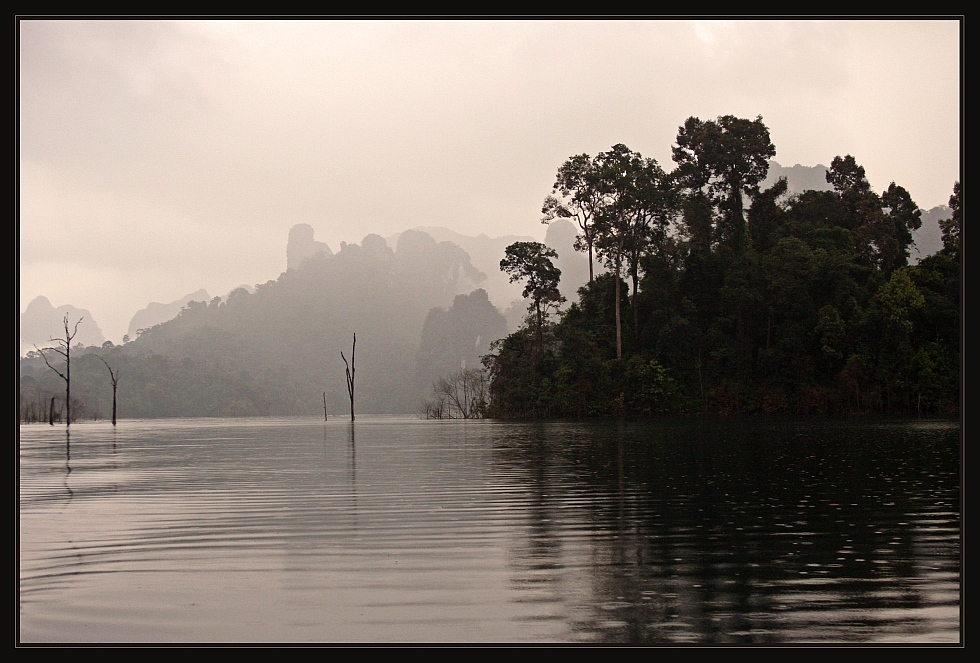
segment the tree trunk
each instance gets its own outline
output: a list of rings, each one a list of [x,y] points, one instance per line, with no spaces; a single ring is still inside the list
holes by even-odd
[[[341,351],[341,355],[346,367],[346,379],[350,402],[350,407],[351,421],[355,421],[354,396],[354,376],[355,370],[354,366],[356,346],[356,332],[353,336],[352,353],[350,364],[348,366],[346,358]]]
[[[58,347],[47,348],[63,356],[66,363],[66,368],[65,373],[62,373],[52,366],[43,350],[37,349],[48,368],[52,370],[64,380],[66,384],[66,426],[70,426],[71,421],[70,368],[71,342],[77,333],[77,329],[83,318],[81,318],[75,323],[73,331],[69,331],[69,320],[67,314],[63,319],[65,333],[65,339],[49,339],[58,343]],[[53,422],[53,401],[52,403],[52,412],[50,416],[50,421]]]
[[[616,343],[617,359],[622,359],[622,342],[621,319],[621,308],[620,304],[621,292],[620,274],[621,266],[621,257],[617,255],[615,267],[615,312],[616,334]]]
[[[539,355],[543,353],[543,318],[540,299],[535,302],[536,306],[537,328],[537,333],[538,349]]]
[[[117,390],[119,379],[119,374],[113,370],[103,357],[99,356],[99,358],[107,368],[110,374],[111,383],[113,388],[112,419],[112,424],[115,426],[117,422],[116,420],[117,404]]]
[[[639,314],[637,306],[638,278],[638,271],[637,264],[638,260],[634,260],[631,275],[632,281],[631,304],[634,327],[633,332],[633,338],[634,342],[633,351],[637,353],[639,346],[639,335],[640,331],[639,322]]]
[[[705,397],[703,375],[702,370],[701,351],[699,348],[696,358],[696,367],[697,367],[700,392],[702,408],[702,412],[707,412],[707,405]]]

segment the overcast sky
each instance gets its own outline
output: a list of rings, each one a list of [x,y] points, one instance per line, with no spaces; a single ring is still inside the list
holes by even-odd
[[[782,166],[828,164],[835,155],[853,154],[878,193],[895,180],[925,209],[947,202],[960,168],[960,23],[954,20],[734,21],[58,21],[19,21],[20,44],[20,311],[37,295],[90,310],[108,338],[119,343],[133,314],[151,301],[168,302],[201,288],[220,296],[237,286],[274,280],[285,268],[288,229],[305,222],[336,252],[341,241],[358,242],[370,232],[386,235],[420,225],[444,225],[465,234],[545,236],[539,211],[562,161],[577,153],[597,154],[620,142],[672,169],[670,147],[686,117],[763,116]]]

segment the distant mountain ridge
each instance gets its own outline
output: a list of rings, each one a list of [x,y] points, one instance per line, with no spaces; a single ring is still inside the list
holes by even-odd
[[[276,278],[253,289],[237,288],[225,298],[208,299],[203,289],[171,304],[180,311],[173,319],[147,327],[128,343],[105,351],[106,359],[125,376],[126,394],[119,407],[121,417],[310,415],[319,412],[344,413],[348,407],[341,351],[356,364],[358,413],[412,413],[425,401],[433,383],[445,370],[479,366],[479,357],[489,349],[489,344],[506,333],[504,319],[480,287],[487,275],[472,265],[468,254],[455,244],[412,229],[400,234],[394,249],[378,234],[369,234],[358,244],[342,243],[337,253],[318,251]],[[73,377],[94,411],[106,412],[103,364],[82,354],[72,364]],[[41,388],[56,394],[59,384],[42,363],[25,359],[27,375]],[[357,339],[356,360],[352,357],[354,333]]]
[[[209,296],[207,290],[201,289],[181,298],[165,304],[154,302],[149,303],[146,308],[139,310],[133,317],[129,325],[127,333],[131,339],[135,339],[141,329],[149,328],[175,318],[190,301],[209,301]]]
[[[441,226],[417,226],[414,230],[428,234],[438,241],[448,241],[460,247],[469,254],[473,266],[486,274],[486,281],[480,285],[487,291],[490,300],[507,316],[509,331],[514,331],[523,319],[527,304],[522,295],[523,286],[519,283],[510,283],[508,275],[500,270],[500,261],[504,258],[506,247],[516,242],[533,242],[539,240],[529,235],[506,235],[491,237],[484,233],[474,236],[465,235]],[[574,250],[574,241],[579,228],[566,219],[559,219],[548,224],[544,243],[559,254],[554,264],[562,271],[560,290],[569,301],[575,298],[577,290],[588,282],[588,262],[585,254]],[[388,238],[389,243],[396,242],[401,233],[396,233]]]
[[[910,256],[910,260],[913,264],[926,257],[934,254],[943,248],[942,237],[942,231],[938,221],[950,218],[953,211],[946,205],[940,205],[927,210],[922,210],[921,220],[922,224],[918,230],[913,231],[915,246]]]
[[[72,329],[77,321],[82,320],[77,329],[77,333],[72,344],[80,343],[87,346],[94,345],[102,345],[105,341],[104,335],[98,324],[88,310],[77,308],[69,304],[55,308],[47,298],[42,295],[31,301],[24,312],[20,317],[19,346],[21,356],[34,349],[35,344],[40,348],[52,346],[51,339],[65,338],[64,319],[67,314]]]
[[[465,252],[473,268],[486,277],[473,283],[486,290],[490,301],[507,315],[511,332],[520,319],[524,307],[520,284],[510,283],[508,277],[498,269],[506,247],[515,242],[538,241],[530,235],[507,235],[492,237],[484,233],[474,236],[463,234],[442,226],[418,226],[411,229],[425,234],[437,243],[448,242]],[[85,345],[101,344],[106,340],[89,312],[69,305],[62,306],[52,315],[54,307],[42,296],[33,301],[21,317],[20,354],[33,349],[33,343],[47,343],[53,332],[57,332],[65,311],[72,317],[85,317],[87,324],[80,326],[78,339]],[[560,219],[549,224],[544,243],[558,252],[556,266],[562,270],[561,292],[566,298],[574,299],[577,289],[588,281],[588,264],[584,254],[574,250],[573,244],[578,228],[570,221]],[[786,177],[789,193],[800,193],[806,190],[832,191],[832,187],[826,180],[827,166],[782,165],[770,160],[768,175],[761,187],[769,187],[781,177]],[[129,338],[135,339],[139,331],[174,319],[190,301],[209,301],[207,290],[202,289],[166,304],[152,302],[134,314],[128,329]],[[286,249],[286,272],[319,255],[334,256],[333,252],[326,243],[315,240],[313,228],[308,224],[296,224],[290,229]],[[922,211],[922,227],[912,233],[916,244],[909,259],[913,263],[942,249],[941,231],[937,221],[950,217],[948,206],[941,205]],[[387,246],[396,247],[404,231],[383,238]],[[605,270],[597,263],[597,273]],[[255,289],[250,286],[244,286],[250,293]]]
[[[334,254],[326,243],[314,240],[314,229],[308,224],[302,223],[295,225],[290,229],[287,244],[287,270],[298,268],[306,261],[315,255],[322,254],[329,256]]]
[[[773,185],[781,177],[786,177],[789,191],[797,194],[807,190],[828,191],[834,188],[825,180],[828,167],[821,164],[814,166],[804,166],[799,164],[789,167],[783,166],[775,161],[770,161],[768,174],[760,187],[767,188]]]
[[[508,245],[520,241],[536,241],[532,236],[506,235],[498,237],[490,237],[483,233],[476,236],[467,236],[442,226],[418,226],[411,230],[427,234],[438,242],[450,242],[459,247],[468,254],[471,264],[486,275],[486,280],[479,285],[487,291],[490,300],[501,310],[506,309],[514,299],[521,299],[521,289],[519,285],[509,283],[507,276],[500,271],[499,264]],[[394,246],[403,233],[395,233],[387,238],[388,243]]]

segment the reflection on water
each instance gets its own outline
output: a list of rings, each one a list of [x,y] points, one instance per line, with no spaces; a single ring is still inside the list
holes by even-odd
[[[586,642],[697,643],[958,642],[960,638],[960,537],[959,428],[955,422],[562,422],[422,421],[406,418],[365,417],[357,422],[295,419],[122,421],[119,425],[81,424],[66,431],[38,425],[20,428],[20,637],[22,642]]]

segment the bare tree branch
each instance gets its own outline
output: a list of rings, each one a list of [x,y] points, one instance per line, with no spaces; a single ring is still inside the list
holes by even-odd
[[[353,337],[352,354],[349,366],[343,352],[341,350],[341,355],[345,365],[346,378],[347,386],[350,402],[351,421],[354,421],[355,417],[354,406],[354,375],[355,371],[354,366],[354,359],[356,348],[356,333],[354,333]]]
[[[69,321],[66,313],[63,320],[65,334],[64,338],[50,338],[49,340],[59,345],[45,349],[58,353],[65,359],[66,365],[66,371],[63,373],[53,367],[42,350],[35,345],[35,349],[39,352],[47,366],[64,380],[66,385],[66,426],[70,426],[71,420],[71,394],[70,365],[71,343],[77,333],[78,326],[84,318],[79,318],[70,332],[69,329]]]
[[[434,399],[423,403],[423,413],[426,419],[476,419],[485,417],[489,404],[489,382],[485,372],[479,369],[462,369],[439,379],[433,386]]]
[[[111,368],[104,358],[99,355],[96,355],[106,366],[109,371],[113,390],[112,420],[112,424],[115,426],[117,422],[117,390],[119,379],[119,373]]]

